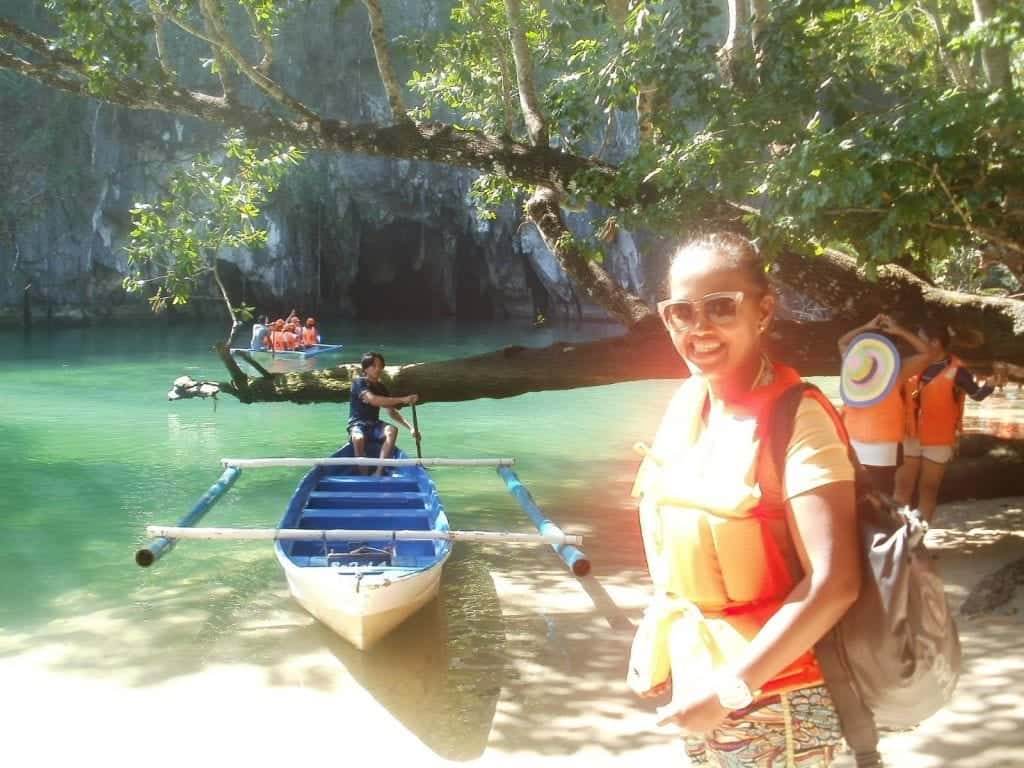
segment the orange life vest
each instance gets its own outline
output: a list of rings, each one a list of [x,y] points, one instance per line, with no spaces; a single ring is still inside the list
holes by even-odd
[[[842,413],[847,432],[851,438],[863,443],[899,443],[904,439],[906,427],[903,386],[894,386],[889,395],[880,402],[864,408],[848,407],[844,408]]]
[[[938,374],[922,386],[919,375],[908,380],[907,388],[910,394],[907,398],[907,431],[909,436],[918,438],[922,446],[954,446],[962,423],[965,393],[957,389],[955,379],[962,362],[954,356],[950,356],[948,365]]]
[[[652,682],[670,667],[683,677],[727,665],[736,659],[775,613],[796,584],[801,568],[787,528],[783,489],[767,487],[783,473],[771,466],[769,427],[772,406],[783,392],[801,381],[797,371],[775,363],[773,383],[756,388],[729,410],[733,420],[719,425],[718,435],[703,429],[703,412],[708,398],[706,381],[692,376],[680,388],[667,411],[652,448],[638,474],[633,495],[644,495],[640,505],[641,531],[656,596],[643,619],[650,626],[651,646],[644,649],[640,630],[634,643],[629,669],[661,669],[652,674]],[[760,690],[763,696],[819,684],[823,679],[812,650],[791,663]],[[652,659],[635,657],[650,652]]]
[[[294,335],[283,330],[273,332],[272,338],[273,348],[274,352],[288,351],[294,349],[295,346]]]
[[[306,346],[313,346],[317,344],[317,338],[316,327],[308,327],[302,328],[302,343]]]

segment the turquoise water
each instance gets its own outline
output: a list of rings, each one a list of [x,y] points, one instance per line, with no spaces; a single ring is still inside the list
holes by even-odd
[[[223,664],[256,664],[275,680],[309,649],[327,649],[357,681],[438,755],[466,760],[482,753],[507,663],[506,638],[514,634],[528,651],[567,660],[566,642],[541,613],[520,618],[502,615],[492,571],[559,573],[560,565],[548,549],[458,545],[445,570],[442,597],[369,654],[358,654],[310,619],[291,600],[269,544],[250,542],[183,542],[150,569],[140,569],[132,561],[148,523],[175,523],[221,474],[221,457],[325,456],[342,443],[347,405],[240,404],[231,398],[168,402],[169,383],[182,374],[215,380],[227,377],[211,347],[222,327],[152,327],[112,330],[79,329],[0,336],[0,444],[5,556],[0,559],[0,662],[14,663],[37,687],[59,679],[118,679],[124,691],[144,690]],[[671,382],[644,382],[492,400],[422,405],[417,409],[426,456],[515,456],[518,473],[547,514],[566,528],[585,533],[597,575],[643,567],[628,490],[637,461],[629,448],[637,439],[649,439],[673,386]],[[538,346],[617,333],[610,325],[538,330],[529,326],[347,328],[326,338],[345,342],[353,360],[365,349],[378,349],[391,364],[473,355],[513,343]],[[454,528],[494,530],[533,530],[493,470],[448,470],[433,473]],[[204,526],[275,526],[303,472],[299,469],[247,470],[203,521]],[[408,679],[421,679],[422,695],[409,698]],[[438,718],[462,724],[438,730]],[[607,663],[623,663],[618,652]]]
[[[219,475],[222,456],[328,456],[342,441],[347,408],[338,405],[240,404],[233,400],[167,402],[170,381],[182,374],[217,380],[227,376],[210,347],[222,331],[219,327],[153,328],[117,331],[71,330],[0,337],[0,450],[5,457],[2,505],[8,554],[0,563],[0,582],[21,585],[0,602],[0,626],[26,628],[73,608],[65,598],[74,594],[74,603],[113,600],[168,569],[216,576],[220,557],[260,548],[258,544],[188,543],[148,573],[130,565],[145,524],[177,521]],[[418,409],[425,455],[518,456],[520,474],[535,491],[567,481],[567,488],[589,484],[577,455],[584,446],[603,446],[616,437],[620,392],[664,388],[656,384],[610,387],[453,404],[424,405]],[[615,331],[605,326],[543,330],[525,327],[451,327],[345,329],[344,339],[353,359],[365,348],[379,349],[391,364],[471,355],[514,342],[542,347],[557,339],[576,340]],[[291,469],[248,470],[206,518],[206,525],[274,525],[303,471]],[[439,479],[453,519],[462,528],[489,524],[523,527],[493,472],[448,470]]]
[[[436,756],[460,760],[478,759],[487,749],[566,756],[597,742],[614,753],[662,741],[641,724],[633,737],[617,729],[638,711],[621,683],[632,620],[639,614],[645,580],[634,506],[628,494],[637,462],[630,446],[650,439],[675,383],[655,381],[418,407],[425,456],[515,456],[518,472],[541,507],[567,530],[584,533],[597,581],[580,585],[568,577],[548,548],[457,545],[445,573],[440,597],[369,653],[359,653],[307,616],[290,597],[270,545],[252,542],[184,542],[148,570],[133,564],[147,524],[176,522],[221,474],[221,457],[324,456],[338,448],[348,410],[340,405],[240,404],[232,399],[167,402],[169,383],[182,374],[217,380],[226,374],[211,348],[222,327],[151,327],[0,335],[0,508],[5,532],[0,568],[0,673],[14,700],[28,702],[9,731],[26,749],[48,737],[47,722],[73,724],[99,744],[74,755],[118,753],[104,764],[127,765],[137,749],[146,749],[149,718],[176,719],[183,708],[204,707],[215,739],[226,721],[239,734],[300,701],[301,716],[344,717],[357,745],[362,728],[378,728],[391,739],[410,732]],[[353,359],[366,349],[379,349],[392,364],[467,356],[515,343],[536,346],[615,333],[614,327],[555,328],[438,325],[427,327],[347,327],[324,337],[346,343]],[[527,531],[533,529],[492,470],[437,470],[433,473],[454,528]],[[302,469],[247,470],[204,520],[203,525],[270,527],[278,522]],[[1021,423],[1020,400],[1006,395],[1010,422]],[[114,715],[90,708],[95,696],[104,696]],[[235,755],[262,763],[261,746]]]

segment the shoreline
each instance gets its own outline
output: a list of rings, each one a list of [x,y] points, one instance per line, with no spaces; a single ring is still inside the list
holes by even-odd
[[[636,561],[636,541],[624,540],[619,551],[607,547],[592,576],[578,581],[547,557],[538,568],[536,555],[486,552],[483,561],[455,558],[443,592],[448,620],[426,609],[394,644],[370,655],[357,653],[309,617],[291,601],[274,565],[258,554],[239,584],[151,583],[124,605],[90,608],[87,591],[66,595],[67,612],[30,635],[0,630],[0,677],[16,710],[8,719],[7,753],[22,764],[49,767],[77,758],[104,765],[177,765],[189,758],[205,765],[222,759],[263,764],[309,751],[313,759],[338,760],[408,757],[426,765],[520,766],[527,760],[553,766],[611,768],[650,759],[682,764],[671,730],[650,728],[649,706],[631,696],[623,676],[633,627],[647,599],[647,575]],[[966,666],[952,705],[912,732],[885,736],[883,749],[889,764],[914,768],[1024,766],[1024,588],[1007,605],[974,619],[958,618]],[[927,541],[937,555],[955,609],[982,578],[1024,554],[1024,497],[943,504]],[[137,620],[146,603],[174,600],[174,610],[153,621]],[[231,623],[217,619],[210,603],[238,601],[250,594]],[[455,614],[469,624],[452,626]]]

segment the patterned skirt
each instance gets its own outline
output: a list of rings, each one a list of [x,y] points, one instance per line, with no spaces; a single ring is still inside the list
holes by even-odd
[[[714,731],[701,737],[685,737],[686,753],[691,766],[707,766],[711,768],[828,768],[841,750],[843,743],[838,717],[827,689],[823,685],[798,690],[765,699],[746,711],[737,720],[731,717]]]

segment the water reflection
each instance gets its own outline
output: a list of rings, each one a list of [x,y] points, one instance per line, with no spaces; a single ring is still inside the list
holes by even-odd
[[[505,662],[505,628],[495,586],[485,563],[456,553],[445,566],[440,595],[369,651],[359,651],[321,625],[325,643],[353,677],[372,696],[437,755],[454,760],[470,760],[484,753],[501,689]]]

